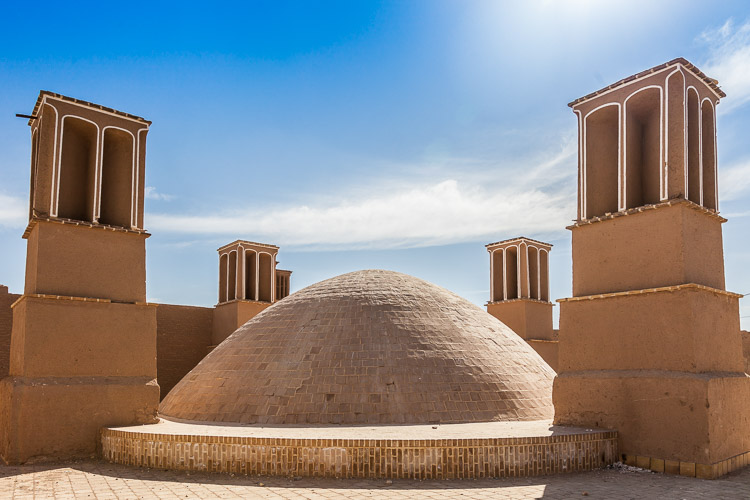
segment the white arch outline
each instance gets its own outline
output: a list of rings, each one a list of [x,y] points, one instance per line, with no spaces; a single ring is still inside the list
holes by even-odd
[[[587,121],[590,115],[606,107],[612,106],[616,106],[618,110],[618,153],[617,157],[618,165],[617,171],[618,171],[617,187],[618,197],[618,211],[621,204],[621,190],[622,156],[621,150],[622,134],[621,125],[622,127],[622,105],[618,102],[611,102],[599,106],[591,110],[584,116],[583,131],[583,151],[584,155],[583,166],[583,178],[584,196],[586,199],[587,185]],[[583,219],[587,219],[587,199],[584,200],[584,208]]]
[[[55,122],[54,137],[52,157],[52,164],[50,184],[50,199],[49,212],[50,216],[56,217],[57,213],[56,207],[54,204],[56,185],[56,169],[58,157],[61,157],[61,150],[58,154],[58,132],[59,114],[57,109],[53,105],[46,102],[46,96],[42,102],[42,106],[49,106],[55,113]]]
[[[620,208],[620,210],[626,209],[628,204],[627,195],[627,104],[629,99],[641,92],[654,88],[659,90],[659,107],[660,129],[659,142],[660,146],[659,155],[659,165],[658,169],[660,185],[659,193],[660,201],[664,199],[664,178],[663,165],[665,164],[664,151],[664,89],[659,85],[649,85],[636,90],[623,100],[623,121],[622,125],[626,146],[623,151],[623,192],[622,194],[624,203]]]
[[[66,118],[72,118],[84,121],[92,124],[96,127],[97,133],[97,140],[95,154],[95,167],[94,171],[95,175],[94,182],[94,191],[96,194],[96,186],[98,182],[99,162],[99,155],[101,140],[101,132],[98,124],[88,119],[75,115],[68,114],[61,117],[60,138],[60,152],[58,160],[55,208],[54,217],[57,217],[59,209],[59,200],[60,180],[62,153],[64,138],[64,127]],[[93,204],[92,222],[96,220],[96,203],[91,203]]]
[[[550,282],[549,278],[550,274],[549,269],[549,250],[544,248],[540,248],[539,252],[540,258],[540,265],[539,269],[540,279],[540,288],[539,286],[540,300],[542,300],[543,293],[542,295],[541,278],[541,252],[544,252],[546,256],[547,282],[545,283],[546,287],[546,292],[547,301],[550,302]]]
[[[700,114],[700,144],[701,150],[700,154],[701,174],[701,205],[705,207],[703,192],[704,194],[703,177],[703,153],[702,149],[703,141],[703,131],[702,127],[703,109],[703,103],[708,101],[711,107],[713,118],[713,135],[714,171],[714,198],[716,206],[716,210],[718,211],[718,168],[716,132],[716,109],[714,103],[709,97],[705,97],[699,102]]]
[[[136,132],[136,141],[137,145],[136,152],[136,158],[137,156],[135,171],[134,206],[134,214],[133,227],[139,229],[144,229],[139,226],[138,215],[140,196],[140,179],[141,161],[140,157],[141,147],[141,132],[145,131],[149,132],[149,125],[144,128],[138,129]],[[141,224],[145,226],[145,221]]]
[[[227,252],[228,257],[227,266],[227,301],[233,300],[237,300],[237,278],[238,258],[238,254],[237,249],[232,249]],[[232,254],[234,252],[235,273],[235,277],[234,282],[230,285],[229,277],[231,276],[230,273]],[[228,291],[231,286],[233,286],[235,291],[233,295],[235,296],[230,300]]]
[[[275,255],[277,254],[272,254],[266,251],[257,251],[256,284],[256,300],[260,300],[259,294],[260,274],[260,255],[263,254],[269,255],[271,259],[271,271],[270,275],[271,283],[271,298],[270,302],[273,303],[274,302],[275,284]]]
[[[698,201],[702,206],[702,152],[701,115],[700,94],[696,87],[692,85],[687,85],[685,92],[685,163],[685,198],[690,200],[689,189],[689,137],[690,133],[689,112],[689,98],[691,89],[694,91],[698,102],[698,147],[699,189],[699,194]]]
[[[682,70],[682,67],[678,65],[677,69],[668,75],[665,80],[664,124],[664,144],[665,148],[664,159],[664,167],[665,186],[662,195],[662,200],[667,200],[669,197],[669,136],[669,79],[677,73],[682,77],[682,83],[681,88],[683,91],[683,100],[686,100],[685,86],[687,82],[686,78]],[[683,163],[687,166],[687,152],[685,147],[683,153]],[[686,124],[686,117],[683,113],[683,132],[686,132],[685,122]]]
[[[96,214],[95,220],[97,223],[101,215],[101,196],[103,172],[103,154],[105,135],[106,129],[113,129],[125,132],[131,136],[132,142],[131,173],[131,188],[130,199],[131,203],[130,224],[131,228],[136,227],[133,223],[134,208],[133,204],[134,188],[134,178],[136,146],[136,139],[134,134],[129,130],[119,127],[109,125],[111,126],[106,126],[101,129],[102,140],[101,141],[102,145],[100,154],[101,156],[99,163],[99,182],[96,191],[99,199],[95,200]]]
[[[39,138],[40,134],[38,125],[31,130],[31,142],[32,146],[31,151],[31,156],[30,160],[31,164],[30,197],[29,202],[29,221],[33,215],[36,195],[36,185],[38,182],[38,170]],[[37,140],[35,141],[35,136]]]
[[[577,116],[578,122],[577,126],[578,130],[578,180],[577,178],[579,192],[578,205],[578,220],[585,219],[584,205],[585,201],[585,192],[583,180],[583,154],[582,150],[583,138],[583,117],[580,110],[574,109],[573,111]]]

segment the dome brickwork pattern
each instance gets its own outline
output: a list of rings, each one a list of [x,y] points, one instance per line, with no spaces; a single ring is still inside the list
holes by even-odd
[[[401,424],[456,423],[550,419],[553,415],[551,396],[554,373],[526,343],[505,325],[468,301],[440,287],[414,277],[390,271],[371,270],[345,274],[313,285],[289,296],[247,322],[197,365],[165,398],[159,411],[163,417],[189,421],[249,424]]]

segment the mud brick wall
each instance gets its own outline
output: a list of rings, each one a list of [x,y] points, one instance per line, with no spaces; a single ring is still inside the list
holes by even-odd
[[[161,399],[208,353],[208,347],[211,343],[213,312],[213,308],[163,304],[159,304],[157,310],[157,378],[160,388]]]
[[[745,363],[745,372],[750,374],[750,332],[742,330],[741,333],[742,338],[743,352]]]
[[[12,327],[12,312],[11,305],[21,296],[18,294],[12,294],[8,292],[7,286],[0,285],[0,377],[4,377],[8,375],[9,369],[9,365],[10,343]]]

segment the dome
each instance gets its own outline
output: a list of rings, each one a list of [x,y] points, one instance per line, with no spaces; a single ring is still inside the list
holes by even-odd
[[[551,419],[554,413],[551,397],[554,372],[522,339],[500,321],[468,301],[436,285],[411,276],[390,271],[372,270],[349,273],[309,286],[264,310],[229,336],[180,381],[161,403],[161,416],[184,421],[250,424],[402,424],[457,423]]]

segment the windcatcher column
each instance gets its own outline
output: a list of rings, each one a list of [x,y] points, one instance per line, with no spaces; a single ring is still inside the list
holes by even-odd
[[[578,218],[572,227],[573,298],[561,299],[559,367],[553,394],[556,424],[618,429],[620,449],[627,463],[666,472],[712,478],[747,464],[750,447],[750,380],[744,371],[739,322],[739,295],[725,291],[721,224],[726,221],[718,215],[715,107],[725,95],[716,84],[686,60],[677,59],[618,82],[569,104],[578,117],[579,135]]]
[[[218,249],[219,257],[219,300],[214,312],[212,343],[215,347],[246,322],[275,302],[289,295],[289,288],[291,271],[276,270],[278,246],[241,240],[237,240]]]
[[[553,369],[557,368],[557,342],[554,336],[552,320],[552,309],[554,304],[550,302],[549,283],[549,255],[552,245],[524,237],[519,237],[486,245],[490,258],[490,299],[487,305],[487,311],[508,326],[531,345]]]
[[[6,463],[22,463],[33,457],[59,458],[95,453],[100,427],[154,423],[159,400],[159,390],[156,380],[156,308],[146,303],[145,262],[145,240],[149,235],[143,229],[145,142],[150,122],[142,118],[56,94],[41,92],[30,121],[32,143],[29,224],[23,236],[27,241],[25,293],[14,303],[9,376],[0,381],[0,454]]]

